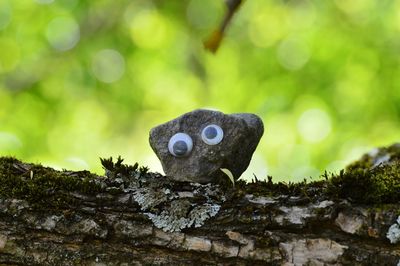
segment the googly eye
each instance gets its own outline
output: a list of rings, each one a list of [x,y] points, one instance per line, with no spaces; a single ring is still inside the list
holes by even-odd
[[[169,141],[168,146],[169,152],[174,156],[178,157],[182,157],[188,155],[191,151],[193,147],[193,143],[192,139],[188,134],[182,133],[175,133],[177,134],[173,135]]]
[[[217,125],[213,124],[206,126],[202,131],[201,135],[202,139],[206,144],[211,145],[215,145],[221,142],[223,138],[224,134],[224,133],[221,127]]]

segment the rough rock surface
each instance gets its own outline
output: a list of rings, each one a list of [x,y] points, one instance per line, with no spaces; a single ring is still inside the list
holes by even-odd
[[[264,131],[263,123],[259,117],[253,114],[245,113],[227,115],[221,112],[208,110],[199,109],[185,114],[177,118],[151,129],[150,134],[150,145],[160,160],[163,168],[166,175],[177,181],[185,181],[202,183],[217,182],[219,178],[228,178],[219,170],[222,168],[230,169],[235,179],[239,178],[249,165],[252,155],[256,148]],[[177,133],[185,133],[190,136],[193,142],[193,149],[185,156],[173,156],[169,150],[169,140]],[[215,145],[209,145],[202,138],[202,131],[209,125],[218,125],[223,131],[223,138],[221,142]]]

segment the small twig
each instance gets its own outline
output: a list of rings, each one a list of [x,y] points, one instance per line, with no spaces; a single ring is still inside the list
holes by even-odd
[[[221,43],[224,34],[226,29],[230,22],[234,14],[238,9],[243,1],[244,0],[226,0],[225,3],[227,7],[227,11],[218,29],[217,29],[203,42],[205,49],[209,50],[213,53],[215,53],[218,49]]]

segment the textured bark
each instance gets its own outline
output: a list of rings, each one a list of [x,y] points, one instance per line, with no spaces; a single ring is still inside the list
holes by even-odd
[[[273,185],[269,182],[238,183],[235,187],[222,190],[222,185],[211,185],[222,194],[214,194],[221,206],[215,217],[208,217],[200,227],[187,226],[181,230],[164,231],[155,226],[153,220],[149,219],[149,212],[156,213],[155,208],[163,209],[167,202],[154,204],[149,208],[138,202],[138,194],[131,184],[126,186],[123,173],[108,169],[107,177],[93,177],[94,184],[100,184],[100,192],[83,192],[78,189],[56,189],[48,193],[44,201],[20,194],[2,192],[0,200],[0,263],[6,265],[159,265],[163,264],[182,265],[397,265],[400,258],[400,245],[389,241],[387,233],[400,214],[400,204],[355,204],[345,199],[331,198],[325,192],[328,181],[321,181],[312,185],[296,186]],[[36,179],[35,171],[44,170],[60,173],[52,170],[8,159],[1,169],[3,178],[21,179],[23,183]],[[195,184],[175,182],[161,185],[179,192],[176,197],[187,199],[193,204],[199,200],[197,194],[189,193],[200,188]],[[140,189],[151,186],[165,178],[157,174],[154,179],[150,178]],[[75,176],[82,178],[82,172],[61,172],[61,176]],[[140,181],[144,175],[154,175],[142,170],[142,175],[136,174]],[[136,166],[128,174],[139,173]],[[274,188],[275,193],[265,192]],[[7,169],[12,171],[3,173]]]

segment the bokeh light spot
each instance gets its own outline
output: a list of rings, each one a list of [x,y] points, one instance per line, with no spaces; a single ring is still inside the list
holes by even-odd
[[[22,147],[22,143],[20,139],[16,136],[13,134],[6,132],[0,132],[0,151],[3,152],[7,152],[16,150]]]
[[[80,31],[79,26],[75,19],[71,17],[59,17],[52,20],[48,25],[46,31],[46,37],[48,41],[53,48],[58,51],[66,51],[72,49],[78,42],[80,38]]]
[[[133,19],[130,25],[131,35],[132,39],[136,45],[142,48],[151,48],[149,49],[159,48],[163,46],[167,40],[168,36],[167,27],[167,22],[157,11],[153,10],[143,10],[136,15]]]
[[[319,142],[323,140],[328,136],[331,131],[331,120],[328,114],[324,111],[320,109],[309,109],[303,113],[300,117],[298,121],[298,130],[302,138],[308,142],[314,143]]]
[[[7,27],[11,20],[12,14],[12,10],[8,2],[6,1],[1,1],[0,4],[0,30],[4,29]]]
[[[248,31],[249,37],[250,39],[256,46],[265,48],[274,45],[283,38],[287,31],[286,13],[284,9],[278,8],[267,7],[256,10],[254,14],[250,19]]]
[[[121,54],[117,51],[112,49],[104,49],[95,54],[92,63],[92,71],[95,77],[99,80],[106,83],[112,83],[120,79],[124,73],[125,69],[125,61]]]
[[[289,70],[298,70],[302,68],[308,61],[310,57],[310,52],[308,47],[305,42],[299,39],[290,37],[286,39],[279,45],[277,53],[278,59],[281,65],[285,68]]]

